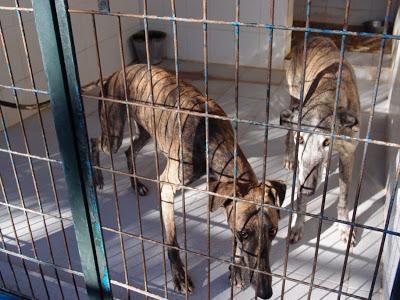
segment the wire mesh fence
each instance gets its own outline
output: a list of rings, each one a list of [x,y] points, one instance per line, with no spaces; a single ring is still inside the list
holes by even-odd
[[[79,260],[72,262],[70,253],[76,251],[76,242],[73,232],[73,224],[71,216],[67,211],[69,206],[63,194],[66,186],[58,180],[61,170],[61,160],[56,156],[55,145],[48,142],[48,127],[51,122],[36,105],[44,98],[48,97],[47,86],[36,82],[35,72],[29,50],[32,45],[34,37],[27,38],[27,26],[31,26],[32,8],[21,7],[19,1],[15,1],[15,7],[2,7],[5,11],[11,8],[14,16],[12,20],[16,25],[14,34],[19,35],[23,56],[17,58],[24,61],[27,72],[25,81],[21,83],[19,70],[15,70],[15,53],[10,52],[8,21],[6,27],[0,23],[0,36],[2,47],[2,69],[4,81],[2,86],[4,90],[2,94],[8,96],[17,107],[19,125],[15,127],[9,127],[6,107],[0,106],[2,126],[2,171],[0,177],[0,183],[2,192],[1,251],[9,266],[2,266],[2,288],[32,298],[65,298],[69,293],[77,298],[84,292],[82,288],[84,284]],[[27,98],[34,100],[35,120],[27,120],[23,110]],[[32,122],[34,122],[37,132],[32,132]],[[60,233],[56,240],[53,239],[55,231]],[[12,272],[12,281],[6,274]]]
[[[312,1],[306,0],[307,13],[304,27],[277,25],[275,19],[277,1],[269,1],[269,21],[265,23],[241,22],[241,9],[246,3],[235,0],[235,19],[225,21],[209,19],[208,0],[201,0],[201,18],[178,17],[175,0],[169,2],[171,16],[149,14],[147,0],[140,3],[143,12],[127,12],[112,10],[112,1],[99,0],[97,9],[81,9],[62,1],[29,4],[16,2],[0,6],[0,11],[15,13],[28,77],[22,87],[16,83],[5,33],[0,21],[0,36],[7,81],[0,82],[2,90],[7,90],[18,111],[18,124],[13,127],[7,125],[7,116],[0,105],[3,135],[0,152],[5,165],[0,174],[3,211],[0,232],[3,261],[0,271],[0,282],[4,290],[30,298],[63,298],[110,297],[125,298],[148,297],[158,299],[178,297],[174,275],[169,272],[168,259],[173,263],[175,254],[183,258],[181,287],[184,298],[195,297],[202,286],[201,297],[211,299],[221,294],[219,265],[226,266],[226,270],[239,269],[249,274],[256,290],[239,295],[232,279],[230,283],[229,297],[270,297],[267,292],[259,294],[259,287],[269,280],[279,281],[281,299],[290,290],[289,283],[301,286],[305,294],[299,297],[311,299],[316,290],[324,291],[331,296],[364,299],[374,298],[385,242],[388,236],[398,237],[400,233],[390,226],[398,183],[399,166],[388,190],[388,207],[381,225],[363,223],[356,218],[368,161],[370,145],[399,150],[400,144],[374,137],[372,133],[386,42],[400,37],[389,33],[389,16],[394,8],[392,1],[387,1],[383,34],[349,31],[351,0],[346,0],[342,29],[322,29],[311,26]],[[323,132],[302,123],[302,111],[307,95],[305,91],[308,47],[311,35],[340,36],[339,61],[335,70],[335,102],[332,115],[337,116],[341,97],[347,38],[354,36],[379,39],[380,43],[373,90],[368,108],[366,133],[359,136],[338,134],[336,118]],[[288,215],[286,231],[280,233],[282,268],[277,271],[262,266],[263,255],[259,248],[252,253],[255,264],[244,263],[238,251],[243,242],[236,232],[221,245],[212,237],[237,227],[237,204],[249,202],[239,191],[243,182],[239,171],[242,164],[239,133],[241,125],[261,129],[262,148],[260,166],[261,182],[268,182],[271,144],[271,130],[293,132],[295,140],[294,160],[287,206],[280,206],[266,199],[268,186],[262,184],[261,198],[250,218],[257,217],[261,229],[270,224],[271,214],[266,220],[264,211]],[[277,31],[300,32],[304,35],[301,84],[299,96],[298,117],[290,127],[271,118],[274,40]],[[241,31],[244,27],[261,29],[268,44],[265,55],[267,70],[261,120],[240,117],[241,47]],[[321,200],[317,214],[295,206],[301,134],[317,134],[329,139]],[[335,141],[357,141],[361,150],[359,175],[352,184],[355,188],[354,205],[350,219],[342,219],[326,213]],[[222,25],[231,30],[234,41],[233,84],[233,114],[216,113],[210,95],[209,26]],[[205,99],[201,110],[189,109],[186,103],[187,83],[182,81],[179,30],[180,23],[200,25],[203,40],[202,85],[200,89]],[[374,269],[366,294],[349,290],[344,284],[352,251],[352,236],[356,229],[379,234],[379,249],[373,262]],[[163,80],[153,75],[161,71],[150,63],[151,51],[149,33],[152,21],[158,21],[172,28],[173,65],[168,97],[174,95],[173,105],[162,103],[157,85]],[[348,228],[343,260],[340,264],[339,282],[333,286],[316,279],[323,225],[338,223]],[[290,270],[291,228],[294,219],[303,216],[316,221],[317,232],[308,276],[292,276]],[[230,174],[234,192],[228,196],[212,187],[215,180],[213,142],[215,127],[227,123],[232,124]],[[75,16],[84,16],[91,36],[85,36],[94,46],[93,58],[97,80],[98,94],[88,93],[84,87],[80,93],[79,75],[89,69],[87,61],[77,61],[74,42],[79,38],[80,30],[71,33]],[[147,61],[140,72],[133,72],[127,61],[124,23],[132,19],[141,22],[144,29]],[[196,154],[203,159],[204,183],[200,186],[193,186],[185,168],[188,157],[185,146],[190,138],[185,132],[188,120],[199,120],[202,140]],[[38,75],[33,70],[24,19],[25,14],[34,16],[48,84],[38,85],[35,80]],[[101,22],[115,26],[116,43],[112,55],[118,55],[121,70],[116,77],[104,71],[109,53],[101,53]],[[161,139],[167,136],[159,132],[163,114],[172,118],[178,134],[169,140],[174,140],[177,180],[165,175],[163,166],[171,167],[170,158]],[[126,118],[128,132],[126,157],[129,173],[113,149],[116,127],[121,125],[113,114],[101,113],[112,106],[120,108],[118,117]],[[218,225],[226,219],[221,215],[212,216],[209,208],[214,197],[221,197],[232,201],[233,224],[229,227]],[[144,159],[136,155],[139,142],[137,112],[147,112],[144,121],[155,142],[145,149]],[[169,188],[180,191],[175,208],[180,243],[171,239],[170,215],[166,217],[163,210],[175,205],[164,195]],[[21,93],[35,101],[35,119],[24,119]],[[53,111],[44,117],[38,103],[47,97],[51,98]],[[109,159],[100,161],[92,151],[97,147],[109,154]],[[140,87],[148,96],[145,101],[131,97]],[[101,131],[104,136],[101,140],[88,139],[87,132]],[[191,272],[197,273],[194,291],[189,288]],[[54,28],[54,34],[47,38],[39,29]],[[98,186],[108,183],[96,197],[93,178]],[[136,86],[134,78],[139,73],[146,84]],[[257,234],[257,246],[267,243],[263,234]],[[66,198],[67,189],[78,199],[69,203]],[[197,220],[190,216],[195,207],[202,212]],[[53,70],[55,62],[49,58],[57,59],[61,66],[58,74]],[[59,145],[49,145],[49,135],[59,139]],[[26,126],[27,122],[36,122],[35,133]],[[98,109],[100,124],[92,125]],[[153,203],[146,203],[146,192],[152,195]],[[63,110],[72,115],[70,119],[62,119]],[[123,92],[113,96],[117,83]],[[192,206],[196,197],[203,198],[196,206]],[[66,147],[73,138],[77,144]],[[76,168],[70,168],[71,161],[76,161]],[[70,151],[76,156],[65,157]],[[50,22],[42,21],[51,15]],[[71,130],[71,135],[60,133]],[[17,135],[19,146],[13,140]],[[230,282],[225,275],[226,287]],[[93,166],[88,163],[90,154]],[[47,44],[52,37],[54,44]],[[168,131],[167,121],[163,130]],[[60,97],[59,90],[66,94]]]

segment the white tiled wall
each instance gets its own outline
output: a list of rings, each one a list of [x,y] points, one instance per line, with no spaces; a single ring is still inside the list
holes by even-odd
[[[383,0],[352,0],[350,5],[349,24],[354,25],[358,25],[370,20],[383,20],[385,15],[386,9],[387,1]],[[342,24],[344,20],[346,0],[313,0],[311,6],[311,21],[318,22],[322,22],[338,24]],[[295,5],[294,14],[294,20],[306,20],[306,0],[294,0]],[[398,0],[394,0],[392,3],[392,7],[390,15],[392,21],[394,18],[399,2]]]
[[[397,40],[394,44],[394,48],[392,68],[392,74],[391,89],[389,95],[389,111],[387,123],[387,138],[389,142],[400,143],[400,138],[398,132],[400,124],[400,49]],[[383,262],[384,269],[382,273],[383,275],[383,299],[389,299],[398,264],[400,260],[400,238],[398,237],[388,235],[384,251]],[[388,190],[385,208],[385,215],[387,215],[387,211],[389,207],[390,200],[395,180],[396,172],[396,168],[399,164],[400,160],[400,153],[397,149],[389,148],[387,152],[387,159],[386,164],[388,180],[387,186]],[[390,222],[389,229],[399,232],[400,230],[400,193],[397,191]],[[394,34],[400,34],[400,10],[397,14],[396,21],[394,27]]]
[[[268,31],[264,29],[245,28],[241,26],[240,33],[240,64],[250,66],[265,67],[267,63]],[[208,25],[208,47],[209,63],[234,64],[235,42],[234,27],[225,25]],[[202,24],[178,22],[178,31],[179,59],[198,61],[203,61],[203,41]],[[271,23],[269,1],[255,0],[248,0],[241,3],[240,20],[246,22]],[[208,0],[208,19],[230,21],[235,21],[235,0]],[[285,53],[285,39],[290,32],[276,30],[274,33],[273,68],[282,69]],[[202,1],[192,1],[176,0],[177,17],[202,18]],[[167,42],[167,56],[173,59],[173,35],[171,22],[165,21],[149,21],[150,29],[166,31],[168,35]],[[148,13],[163,16],[171,15],[170,1],[150,0],[148,4]],[[289,0],[276,1],[275,8],[275,24],[288,25],[287,14]]]
[[[3,30],[6,47],[1,46],[0,51],[0,83],[11,87],[12,83],[5,57],[5,48],[9,58],[13,80],[16,86],[26,88],[32,88],[31,82],[29,78],[29,72],[21,33],[17,16],[15,12],[9,11],[0,11],[0,19]],[[29,50],[31,58],[32,71],[36,82],[37,88],[42,89],[46,88],[43,71],[42,73],[43,68],[40,57],[39,47],[32,13],[21,13],[22,19],[25,29],[27,46]],[[7,124],[13,124],[19,121],[19,117],[16,110],[6,108],[2,108]],[[17,92],[18,101],[22,104],[33,104],[35,101],[33,94],[25,92]],[[15,98],[9,89],[0,88],[0,99],[15,102]],[[22,116],[25,118],[35,113],[32,111],[23,111]],[[4,6],[15,6],[14,1],[4,1]],[[38,100],[43,100],[42,95]]]
[[[97,62],[92,15],[80,14],[71,14],[71,20],[80,78],[82,85],[96,80],[99,76],[99,72]],[[119,40],[118,21],[117,17],[97,15],[95,19],[99,46],[102,71],[105,76],[117,70],[121,69],[122,64],[119,48]],[[130,36],[142,27],[142,22],[137,19],[121,17],[122,31],[122,37],[125,63],[127,64],[131,62],[133,58],[132,48],[129,42]],[[110,1],[111,11],[137,13],[139,9],[138,1],[132,1],[115,0]],[[97,9],[97,0],[69,0],[69,8],[92,9]]]
[[[97,66],[92,20],[91,15],[77,14],[71,14],[71,19],[80,78],[82,85],[98,78],[99,74]],[[11,11],[1,11],[0,16],[9,52],[12,70],[16,85],[31,88],[25,56],[16,13]],[[96,16],[97,29],[100,48],[103,73],[106,75],[121,68],[121,61],[119,49],[118,22],[116,17],[102,16]],[[250,66],[265,67],[267,63],[268,31],[264,29],[246,28],[240,28],[240,64]],[[210,25],[208,29],[208,54],[210,63],[234,64],[235,43],[234,28],[230,26]],[[178,35],[179,55],[180,59],[199,61],[203,61],[203,37],[202,24],[198,24],[179,22],[178,27]],[[45,79],[33,16],[31,13],[22,13],[35,80],[41,88],[46,89]],[[241,21],[265,23],[270,22],[270,2],[261,0],[249,0],[241,4]],[[235,0],[209,0],[208,14],[209,19],[234,21],[235,15]],[[132,59],[132,46],[129,42],[129,38],[134,32],[143,27],[143,23],[140,19],[128,18],[121,18],[125,59],[128,64]],[[274,33],[273,68],[283,69],[284,56],[289,49],[285,49],[285,41],[288,37],[289,32],[276,30]],[[183,17],[202,18],[202,0],[192,1],[176,0],[176,7],[177,15]],[[143,9],[140,0],[131,1],[119,0],[110,1],[112,11],[139,13]],[[156,29],[166,31],[168,35],[166,43],[167,57],[173,58],[172,22],[149,21],[150,29]],[[171,15],[170,1],[158,0],[148,0],[148,13],[167,16]],[[281,0],[276,2],[275,11],[275,24],[287,25],[288,3],[294,0]],[[69,8],[92,9],[97,9],[97,0],[68,0]],[[10,83],[3,54],[0,58],[0,84],[10,85]],[[4,108],[8,126],[18,122],[18,116],[15,110]],[[35,103],[32,94],[23,93],[18,93],[21,103]],[[9,92],[0,89],[0,98],[13,101]],[[6,0],[3,5],[14,6],[14,1]],[[21,5],[25,6],[30,4],[28,0],[22,0]],[[34,112],[23,112],[24,118]]]
[[[80,78],[82,84],[96,80],[99,76],[97,65],[92,20],[91,16],[82,14],[72,14],[71,19]],[[17,16],[15,12],[9,11],[0,11],[0,19],[4,32],[7,48],[10,58],[10,63],[16,87],[32,88],[29,78],[29,73]],[[115,17],[96,16],[97,29],[100,49],[103,72],[106,75],[121,68],[121,59],[119,50],[118,22]],[[23,22],[27,40],[28,48],[35,80],[39,89],[46,89],[46,83],[33,15],[32,13],[22,13]],[[128,40],[131,34],[138,30],[141,26],[141,22],[137,19],[127,18],[122,18],[122,34],[126,63],[130,62],[133,58],[131,46]],[[110,9],[128,12],[138,12],[138,1],[130,1],[114,0]],[[69,8],[97,9],[97,0],[69,0]],[[1,49],[0,58],[0,84],[11,85],[4,57],[3,49]],[[16,110],[3,108],[6,121],[9,126],[18,122],[19,118]],[[20,103],[35,103],[33,93],[19,92],[18,94]],[[0,89],[0,99],[15,102],[9,90]],[[5,6],[16,6],[13,0],[1,2]],[[23,111],[23,118],[27,117],[35,113],[34,111]],[[22,6],[28,5],[29,1],[20,1]],[[39,100],[47,100],[42,95]]]

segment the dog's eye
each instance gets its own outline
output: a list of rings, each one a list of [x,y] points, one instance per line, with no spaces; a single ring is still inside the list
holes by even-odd
[[[323,146],[326,147],[330,145],[331,141],[329,138],[325,139],[323,142]]]
[[[270,228],[269,230],[269,234],[271,237],[275,237],[277,233],[277,228]]]
[[[299,142],[299,144],[303,144],[304,143],[304,139],[303,136],[299,136],[298,144]]]
[[[248,232],[246,231],[241,231],[240,234],[241,239],[244,240],[248,238]]]

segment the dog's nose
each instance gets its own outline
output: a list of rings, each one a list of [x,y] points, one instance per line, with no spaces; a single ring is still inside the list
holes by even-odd
[[[269,299],[271,298],[273,294],[272,289],[268,284],[268,286],[262,285],[260,285],[257,290],[257,294],[256,292],[257,297],[264,299]]]

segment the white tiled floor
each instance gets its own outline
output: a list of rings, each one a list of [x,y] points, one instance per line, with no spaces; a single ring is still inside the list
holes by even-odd
[[[384,183],[385,148],[370,145],[357,215],[357,222],[378,227],[383,227]],[[367,230],[358,230],[358,246],[351,251],[342,291],[364,297],[368,296],[382,234]],[[334,289],[338,289],[346,246],[339,241],[334,224],[323,220],[315,279],[315,284]],[[207,196],[198,192],[185,192],[187,218],[187,246],[191,250],[207,254]],[[318,220],[307,218],[305,235],[302,241],[295,245],[290,245],[287,276],[296,280],[310,281],[316,242]],[[254,83],[245,81],[260,70],[246,68],[241,75],[243,79],[239,87],[239,118],[260,121],[264,120],[266,88],[265,78]],[[289,186],[284,206],[289,206],[292,174],[283,168],[284,130],[269,129],[267,172],[269,178],[285,180]],[[264,127],[240,124],[239,129],[239,142],[256,173],[261,179]],[[138,234],[137,200],[131,189],[128,177],[116,176],[122,229]],[[140,198],[144,236],[161,241],[159,214],[155,184],[148,183],[150,191],[148,196]],[[221,212],[211,214],[211,256],[230,260],[231,250],[231,236]],[[145,242],[147,272],[150,292],[163,295],[163,275],[161,247],[153,243]],[[129,281],[135,287],[143,288],[143,274],[140,242],[131,238],[124,238]],[[117,228],[115,202],[111,176],[105,173],[105,188],[98,193],[102,225]],[[188,255],[189,270],[196,288],[190,298],[204,300],[207,296],[207,260],[200,256]],[[124,282],[123,264],[119,238],[116,234],[104,232],[111,278]],[[228,265],[211,259],[211,294],[214,299],[229,299]],[[271,270],[279,276],[283,274],[288,217],[288,213],[282,213],[278,235],[272,247]],[[46,162],[33,160],[39,184],[39,192],[43,202],[44,211],[57,214]],[[279,112],[288,105],[289,95],[281,72],[276,72],[271,90],[271,123],[279,123]],[[234,82],[230,80],[219,80],[211,79],[210,93],[230,116],[234,113]],[[19,156],[14,156],[27,207],[38,210],[37,202],[27,159]],[[0,152],[1,175],[9,202],[19,205],[19,198],[8,154]],[[55,251],[55,260],[59,265],[67,266],[66,255],[63,249],[60,225],[58,220],[47,218],[51,244]],[[337,159],[335,155],[330,179],[324,215],[336,217],[335,202],[338,192]],[[50,260],[41,217],[29,214],[40,259]],[[387,95],[387,84],[383,83],[378,96],[380,102],[373,128],[373,138],[383,139],[385,131],[385,99]],[[149,144],[142,151],[137,160],[139,175],[155,178],[153,143]],[[26,122],[32,154],[44,156],[38,123],[35,117],[31,117]],[[363,110],[363,128],[361,136],[365,135],[369,104],[372,98],[373,81],[359,80],[359,87]],[[33,255],[24,215],[13,209],[23,254]],[[56,185],[64,217],[70,216],[62,171],[60,165],[54,164]],[[308,287],[292,280],[286,280],[285,299],[303,299],[307,297]],[[99,132],[96,108],[98,104],[85,101],[89,136],[98,136]],[[5,207],[0,212],[0,224],[3,235],[10,248],[15,251],[15,239]],[[49,111],[44,111],[46,131],[52,158],[59,158],[54,129]],[[70,247],[73,267],[79,271],[80,267],[71,222],[66,222],[68,240],[72,243]],[[8,129],[13,150],[25,152],[19,126]],[[183,227],[182,200],[179,193],[176,199],[176,215],[180,245],[183,246]],[[313,288],[311,299],[336,299],[338,295],[322,289]],[[360,162],[364,145],[360,144],[357,151],[357,161],[353,187],[350,198],[353,204],[356,184],[359,174]],[[308,206],[308,211],[317,214],[320,210],[322,187]],[[115,169],[126,171],[126,164],[122,150],[115,156]],[[234,289],[237,299],[248,299],[255,296],[251,287],[242,291]],[[282,282],[278,277],[273,277],[274,300],[280,298]],[[168,263],[168,290],[170,299],[183,297],[173,292]],[[8,275],[7,282],[12,285],[10,272],[4,258],[0,263],[0,270]],[[378,277],[373,299],[379,298],[380,281]],[[127,297],[122,290],[115,288],[114,295],[119,298]],[[66,293],[73,295],[70,283],[63,285]],[[23,290],[28,294],[26,279],[20,279]],[[101,158],[103,166],[109,166],[109,158],[105,156]],[[203,84],[201,80],[192,80],[193,84],[201,89]],[[1,149],[7,148],[3,135],[0,140]],[[56,299],[60,294],[52,287],[52,298]],[[194,185],[199,188],[204,188],[204,179]],[[39,296],[43,296],[43,289],[35,289]],[[34,279],[37,286],[42,285],[36,275]],[[61,276],[66,282],[71,283],[69,276]],[[18,277],[23,278],[22,269],[18,268]],[[54,274],[46,268],[45,274]],[[29,263],[31,270],[36,268]]]

